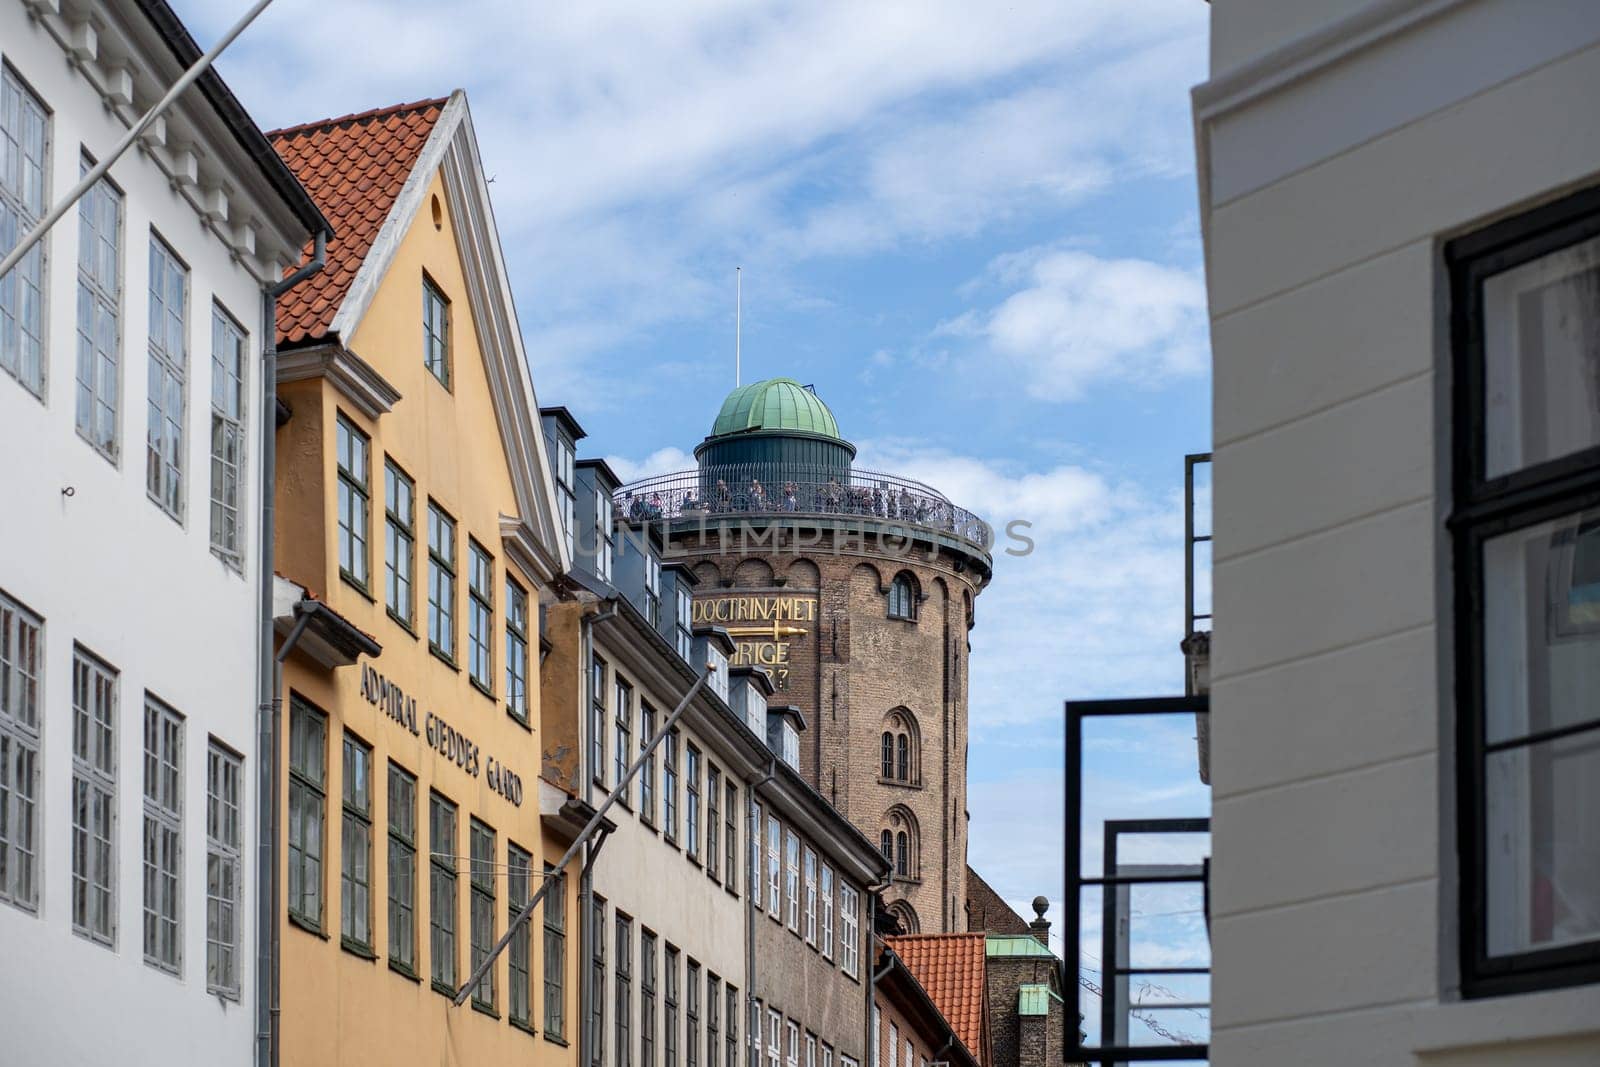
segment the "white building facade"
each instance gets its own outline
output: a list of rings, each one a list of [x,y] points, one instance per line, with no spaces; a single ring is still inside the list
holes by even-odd
[[[294,261],[321,217],[217,78],[195,85],[0,285],[0,442],[6,456],[0,516],[0,782],[0,1061],[56,1064],[153,1063],[186,1058],[245,1063],[254,1033],[254,799],[256,715],[261,312],[263,287]],[[28,3],[0,2],[0,245],[9,248],[173,83],[200,51],[164,3]],[[104,1024],[85,1024],[86,1011],[106,1012]]]
[[[1600,1061],[1600,434],[1600,4],[1542,0],[1213,0],[1211,79],[1193,91],[1214,355],[1214,614],[1211,669],[1213,1063],[1228,1065],[1594,1064]]]

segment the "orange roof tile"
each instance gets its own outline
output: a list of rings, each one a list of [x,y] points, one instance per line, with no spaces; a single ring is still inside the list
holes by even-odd
[[[982,933],[952,933],[944,934],[889,936],[884,938],[885,944],[896,953],[923,987],[970,1052],[981,1060],[984,1056],[983,1023],[986,1000],[985,953],[986,936]]]
[[[327,246],[325,268],[280,298],[278,312],[278,343],[293,344],[320,339],[326,334],[357,273],[412,170],[448,99],[441,98],[388,107],[269,132],[268,138],[335,229],[336,236]]]

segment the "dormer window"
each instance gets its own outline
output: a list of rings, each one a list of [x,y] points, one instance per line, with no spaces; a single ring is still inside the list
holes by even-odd
[[[799,771],[799,731],[792,722],[786,720],[781,727],[779,757],[793,769]]]
[[[652,629],[660,627],[661,567],[659,559],[652,553],[646,552],[644,556],[644,572],[645,614]]]
[[[729,696],[728,660],[726,654],[707,641],[706,650],[706,664],[712,671],[708,687],[726,702]]]
[[[556,478],[563,533],[570,559],[576,557],[575,451],[574,444],[564,436],[557,435],[557,448]]]
[[[692,662],[693,635],[692,630],[692,599],[687,589],[680,584],[676,588],[676,643],[679,654],[685,662]]]
[[[613,548],[612,539],[614,519],[609,495],[598,487],[595,491],[595,573],[602,580],[607,582],[611,581]]]
[[[918,598],[915,578],[907,572],[901,572],[893,580],[890,586],[888,596],[888,616],[895,619],[912,620],[916,619],[916,607]]]

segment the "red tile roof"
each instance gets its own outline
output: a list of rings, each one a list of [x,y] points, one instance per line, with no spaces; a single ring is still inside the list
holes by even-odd
[[[326,334],[359,269],[413,169],[448,97],[392,106],[269,132],[268,138],[335,229],[336,238],[328,244],[325,268],[280,298],[278,313],[278,343],[291,344],[317,340]]]
[[[923,987],[970,1052],[981,1062],[985,1056],[983,1019],[986,1000],[985,959],[986,936],[982,933],[941,934],[892,936],[884,938],[885,944],[896,953]]]

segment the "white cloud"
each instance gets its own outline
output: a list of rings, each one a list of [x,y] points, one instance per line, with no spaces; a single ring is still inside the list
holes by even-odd
[[[606,456],[606,462],[625,483],[652,476],[693,469],[697,463],[693,456],[675,447],[664,447],[637,461],[617,455]]]
[[[1030,394],[1046,401],[1080,400],[1090,388],[1112,381],[1151,387],[1202,374],[1208,367],[1205,287],[1200,273],[1141,259],[1101,257],[1086,251],[1034,249],[997,258],[990,271],[996,279],[1021,286],[989,311],[965,313],[940,325],[937,333],[975,338],[1022,373]]]

